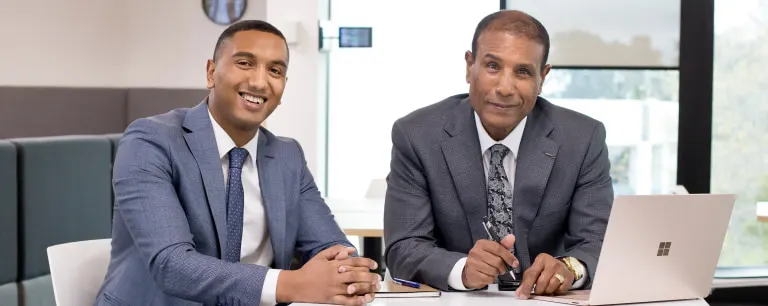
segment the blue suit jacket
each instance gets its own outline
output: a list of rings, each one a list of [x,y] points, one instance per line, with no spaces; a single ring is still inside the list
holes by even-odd
[[[206,101],[193,108],[174,110],[168,113],[135,121],[128,127],[121,140],[114,167],[113,180],[116,201],[113,224],[111,259],[105,281],[96,300],[96,305],[258,305],[268,267],[222,261],[222,252],[227,244],[225,184]],[[259,132],[257,161],[261,191],[268,221],[269,234],[274,252],[273,268],[288,269],[296,252],[302,253],[304,262],[325,248],[338,244],[350,245],[321,196],[307,167],[301,146],[294,140],[275,136],[263,128]]]

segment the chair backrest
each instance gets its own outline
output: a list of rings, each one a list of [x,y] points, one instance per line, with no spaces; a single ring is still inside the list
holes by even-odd
[[[60,306],[91,305],[93,304],[106,274],[110,259],[111,239],[98,239],[61,244],[52,246],[47,248],[48,258],[56,304]]]
[[[373,179],[370,183],[368,189],[366,193],[365,198],[374,199],[381,199],[385,198],[386,194],[387,184],[386,179]]]

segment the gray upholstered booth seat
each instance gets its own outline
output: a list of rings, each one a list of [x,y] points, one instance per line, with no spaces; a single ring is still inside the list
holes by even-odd
[[[119,146],[119,141],[120,141],[122,137],[122,133],[115,133],[111,134],[107,134],[103,136],[110,140],[112,152],[111,159],[112,163],[113,162],[116,155],[117,149]]]
[[[25,305],[52,305],[53,298],[47,258],[46,247],[62,243],[110,237],[111,221],[111,166],[112,146],[108,138],[101,136],[62,136],[42,138],[12,139],[18,153],[20,204],[20,255],[21,261],[19,274]]]
[[[16,282],[12,282],[0,286],[0,305],[7,306],[15,306],[19,305],[19,298],[18,286]]]
[[[33,278],[22,281],[20,286],[21,294],[21,306],[56,306],[51,276],[49,275],[44,275],[42,276]]]
[[[114,162],[119,144],[123,134],[121,133],[117,133],[113,134],[109,134],[103,136],[110,140],[112,152],[111,157],[111,161],[113,165],[115,163]],[[114,216],[114,204],[115,202],[114,191],[115,190],[111,189],[111,201],[112,205],[111,212],[112,216]],[[112,187],[111,184],[110,187]]]
[[[18,207],[17,190],[17,154],[15,148],[10,142],[4,141],[0,141],[0,247],[0,281],[0,305],[18,305],[18,291],[16,282],[18,273],[17,240],[18,232],[17,211]]]

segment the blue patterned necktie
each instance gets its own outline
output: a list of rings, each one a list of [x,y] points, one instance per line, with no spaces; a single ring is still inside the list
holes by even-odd
[[[248,151],[242,148],[234,148],[228,153],[229,159],[229,164],[227,196],[227,230],[228,234],[227,245],[227,249],[225,255],[225,260],[231,262],[240,262],[241,240],[242,240],[244,195],[242,181],[241,177],[243,165],[248,156]]]
[[[513,226],[512,201],[513,195],[507,176],[507,174],[503,166],[503,159],[511,150],[502,144],[495,144],[490,148],[491,154],[488,172],[488,194],[489,222],[496,228],[501,239],[508,235],[513,233]]]

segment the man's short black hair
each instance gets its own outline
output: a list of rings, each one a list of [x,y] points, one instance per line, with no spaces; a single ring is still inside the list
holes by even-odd
[[[483,18],[478,24],[474,33],[471,46],[472,58],[474,59],[476,55],[478,38],[483,32],[491,30],[499,30],[507,32],[513,35],[521,35],[527,38],[535,41],[543,45],[544,49],[543,59],[541,64],[542,70],[547,63],[550,46],[550,42],[548,33],[544,26],[535,18],[523,12],[514,10],[502,10],[491,14]]]
[[[281,31],[271,24],[265,21],[259,20],[245,20],[233,24],[226,28],[219,37],[216,44],[213,57],[214,62],[218,61],[220,55],[219,52],[219,48],[224,41],[233,37],[238,32],[254,30],[273,34],[281,38],[285,43],[286,49],[289,55],[289,50],[286,38]]]

